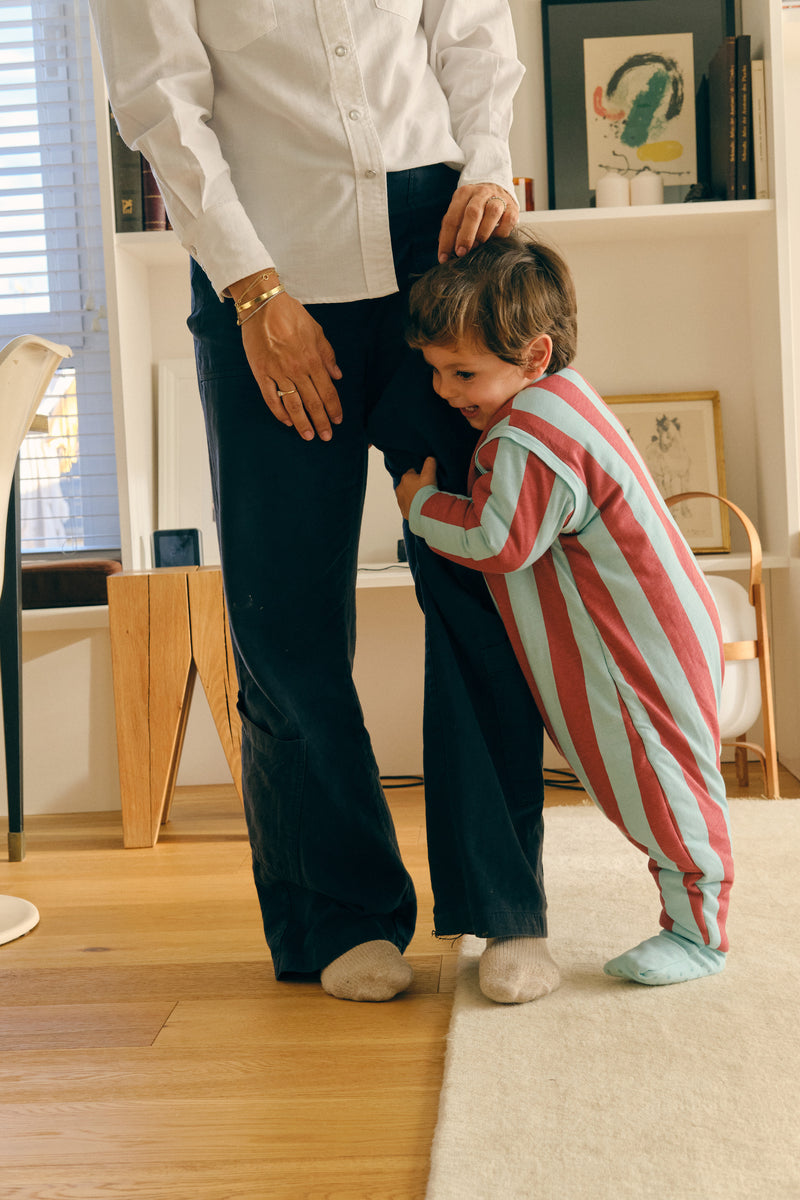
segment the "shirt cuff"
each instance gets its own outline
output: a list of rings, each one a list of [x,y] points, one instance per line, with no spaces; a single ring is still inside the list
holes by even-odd
[[[513,171],[509,152],[506,146],[487,135],[469,137],[465,146],[466,162],[461,172],[459,182],[460,186],[482,183],[493,183],[503,187],[510,195],[514,195]]]
[[[276,265],[256,233],[251,222],[238,201],[230,201],[211,208],[182,229],[176,231],[182,244],[205,272],[220,298],[229,285],[253,273]]]

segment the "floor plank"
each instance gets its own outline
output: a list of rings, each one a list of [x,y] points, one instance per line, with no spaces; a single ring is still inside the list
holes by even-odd
[[[3,1167],[3,1200],[267,1200],[423,1200],[428,1169],[428,1154],[383,1156],[379,1159],[354,1154],[348,1160],[324,1163],[283,1161],[240,1162],[236,1159],[197,1163],[172,1159],[159,1163],[139,1163],[133,1173],[129,1163],[48,1167]]]
[[[0,1009],[0,1052],[44,1049],[59,1050],[104,1046],[127,1047],[152,1045],[175,1008],[174,1002],[116,1002],[110,1003],[15,1005]]]

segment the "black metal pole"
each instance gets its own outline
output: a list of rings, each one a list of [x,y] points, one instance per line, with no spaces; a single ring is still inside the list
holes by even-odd
[[[9,861],[22,861],[25,856],[23,823],[22,756],[22,717],[21,604],[20,527],[20,476],[18,459],[9,500],[4,553],[5,557],[3,587],[0,596],[0,664],[9,819],[8,848]]]

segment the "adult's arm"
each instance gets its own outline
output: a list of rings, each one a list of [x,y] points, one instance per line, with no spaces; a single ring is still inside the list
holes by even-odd
[[[518,60],[512,20],[506,0],[472,0],[469,5],[460,0],[424,0],[423,21],[429,45],[429,62],[448,101],[453,135],[466,157],[459,186],[442,224],[438,256],[443,262],[454,253],[462,255],[492,236],[507,236],[518,222],[519,208],[513,189],[513,177],[508,140],[513,112],[513,99],[525,70]]]
[[[145,155],[157,177],[176,236],[206,272],[219,295],[227,291],[236,299],[258,273],[275,265],[238,198],[220,143],[209,124],[214,104],[214,79],[208,56],[198,32],[194,0],[89,0],[110,100],[122,138]],[[272,300],[242,325],[244,349],[265,401],[277,419],[296,428],[306,438],[331,435],[331,424],[341,420],[341,409],[333,380],[340,377],[332,348],[304,306],[286,293]]]

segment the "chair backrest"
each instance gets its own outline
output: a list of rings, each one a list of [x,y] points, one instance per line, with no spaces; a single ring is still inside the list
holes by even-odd
[[[739,583],[724,576],[710,575],[705,578],[717,605],[721,623],[726,662],[719,713],[720,735],[723,740],[736,738],[748,731],[756,722],[762,707],[761,688],[757,656],[746,659],[732,657],[730,647],[738,643],[755,644],[757,631],[755,612],[746,589]]]
[[[34,335],[22,335],[11,340],[0,351],[0,481],[0,588],[2,588],[3,559],[2,548],[5,542],[5,530],[9,497],[19,450],[54,373],[64,358],[71,357],[72,352],[69,347],[53,343]]]
[[[728,743],[735,738],[742,751],[748,747],[757,753],[763,764],[767,796],[778,797],[778,771],[769,638],[766,613],[766,600],[762,572],[762,548],[758,533],[752,521],[737,505],[723,497],[707,492],[687,492],[668,497],[666,502],[670,507],[691,499],[711,498],[724,505],[739,519],[747,535],[750,559],[748,588],[722,576],[708,575],[707,580],[718,607],[722,628],[726,667],[720,706],[720,738]],[[744,741],[744,736],[756,721],[760,710],[762,718],[764,745],[760,746]]]

